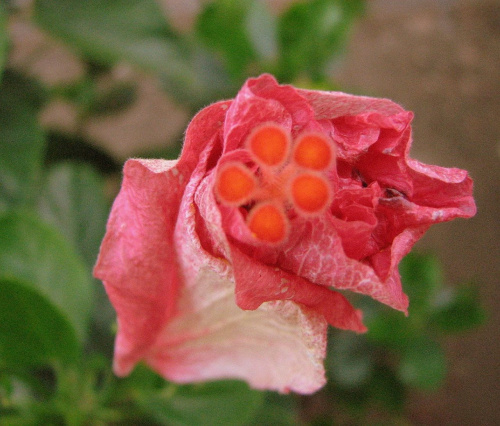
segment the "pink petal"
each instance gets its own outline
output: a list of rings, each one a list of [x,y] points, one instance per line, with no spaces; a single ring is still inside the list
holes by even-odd
[[[234,301],[234,282],[227,270],[225,277],[221,270],[226,267],[221,260],[218,271],[213,264],[202,266],[197,263],[197,272],[188,286],[181,291],[178,305],[180,310],[177,316],[168,324],[147,356],[146,362],[167,379],[182,383],[228,378],[237,378],[247,381],[253,388],[275,390],[282,392],[292,391],[305,394],[313,393],[325,384],[323,363],[326,345],[326,323],[322,316],[289,301],[264,304],[258,310],[242,311]]]
[[[151,160],[130,160],[125,164],[122,188],[114,203],[107,227],[107,231],[94,272],[95,276],[103,280],[106,290],[118,316],[118,332],[115,348],[114,368],[117,375],[125,375],[129,373],[137,361],[141,359],[156,339],[157,335],[166,322],[174,316],[176,295],[178,291],[179,283],[177,257],[172,244],[173,231],[177,218],[177,211],[183,191],[182,174],[176,166],[177,161]]]
[[[325,383],[322,361],[325,355],[326,323],[321,315],[290,302],[279,302],[266,305],[252,311],[242,311],[235,303],[235,288],[232,265],[223,257],[227,249],[227,242],[221,226],[220,217],[206,168],[211,152],[209,143],[206,150],[200,155],[198,163],[185,190],[174,235],[184,282],[179,294],[177,315],[165,327],[146,357],[146,362],[166,378],[179,382],[187,382],[226,378],[239,378],[247,381],[251,386],[261,389],[270,389],[286,392],[291,390],[301,393],[312,393]],[[210,252],[218,249],[219,257]]]
[[[375,112],[387,116],[391,116],[405,111],[403,108],[392,101],[387,99],[376,98],[361,96],[357,96],[340,92],[330,91],[331,92],[300,89],[296,89],[299,94],[307,99],[314,111],[316,120],[333,119],[343,116],[354,116],[371,112]]]
[[[307,280],[320,285],[341,290],[349,290],[369,296],[396,309],[406,312],[408,300],[401,287],[389,287],[377,274],[373,267],[367,262],[349,258],[344,252],[341,239],[335,227],[335,223],[327,218],[314,218],[313,220],[296,223],[294,227],[295,238],[283,251],[278,263],[280,267]]]
[[[136,362],[142,359],[166,378],[180,382],[188,382],[227,378],[242,378],[255,388],[312,393],[325,384],[323,362],[326,344],[326,323],[322,315],[289,301],[267,303],[253,311],[243,311],[235,304],[235,287],[232,266],[225,257],[228,245],[220,220],[220,214],[214,198],[209,171],[212,156],[219,146],[219,126],[205,126],[203,148],[198,150],[196,160],[184,147],[183,156],[177,163],[158,160],[130,160],[125,166],[123,187],[115,202],[95,274],[102,279],[118,315],[119,330],[115,350],[115,371],[121,375],[128,374]],[[202,131],[195,119],[187,134],[187,147],[191,142],[190,137],[201,137],[193,129]]]
[[[148,160],[130,160],[125,164],[123,185],[113,207],[94,274],[102,279],[118,316],[118,331],[115,350],[115,372],[121,375],[128,374],[138,361],[143,360],[165,377],[180,383],[225,378],[241,378],[257,388],[312,393],[325,383],[323,364],[325,353],[327,324],[360,332],[365,331],[360,315],[336,289],[347,289],[363,294],[406,312],[408,300],[401,287],[397,265],[432,223],[472,216],[476,210],[472,195],[472,182],[465,171],[425,165],[409,158],[412,114],[391,101],[331,92],[305,90],[279,85],[271,75],[264,75],[247,81],[234,100],[216,103],[198,113],[188,127],[182,154],[178,161]],[[213,188],[216,169],[226,161],[249,161],[250,157],[244,149],[245,138],[254,127],[266,121],[273,121],[289,129],[294,138],[302,131],[323,131],[337,144],[337,168],[328,172],[334,192],[331,209],[320,217],[302,217],[290,210],[291,231],[288,239],[276,248],[256,241],[244,223],[246,210],[220,205],[215,198]]]
[[[375,183],[366,188],[352,188],[344,189],[336,193],[331,210],[333,215],[331,219],[342,243],[343,250],[348,257],[357,260],[361,260],[377,252],[380,248],[376,241],[373,241],[373,234],[378,224],[378,219],[376,213],[376,208],[378,204],[378,200],[382,192],[377,184]]]
[[[130,160],[125,164],[122,188],[114,203],[107,226],[107,230],[93,274],[103,281],[110,299],[117,313],[118,329],[115,346],[114,369],[118,375],[127,375],[136,363],[143,358],[156,339],[159,332],[176,313],[177,296],[182,278],[173,241],[180,203],[186,185],[202,151],[210,139],[209,135],[215,136],[220,130],[222,121],[230,102],[221,102],[204,109],[193,120],[187,131],[183,151],[179,161],[152,160]]]
[[[292,300],[309,308],[323,315],[330,325],[338,328],[351,330],[359,332],[367,331],[361,320],[361,313],[353,308],[344,296],[325,287],[315,284],[275,267],[268,266],[256,261],[233,246],[232,251],[232,257],[236,281],[236,302],[243,309],[255,309],[265,302],[275,300]]]
[[[474,200],[472,196],[473,184],[472,180],[466,171],[460,169],[426,165],[415,160],[409,159],[408,164],[409,168],[408,173],[414,183],[412,201],[420,205],[432,207],[441,213],[434,213],[434,223],[450,220],[455,217],[463,217],[467,218],[475,215],[477,210]]]
[[[320,126],[314,121],[314,111],[308,103],[297,91],[294,87],[286,85],[279,85],[271,75],[263,75],[258,78],[248,80],[239,92],[228,110],[224,126],[225,152],[242,147],[246,137],[252,129],[264,122],[275,122],[289,129],[294,135],[303,130],[320,130]]]

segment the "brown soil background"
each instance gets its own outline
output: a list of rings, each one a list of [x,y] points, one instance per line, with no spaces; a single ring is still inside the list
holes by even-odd
[[[393,99],[415,113],[412,156],[426,163],[468,169],[475,182],[475,196],[479,212],[473,219],[435,225],[418,245],[416,249],[435,251],[443,264],[449,284],[472,280],[480,286],[482,301],[488,312],[488,322],[482,329],[445,340],[451,368],[444,389],[433,395],[415,395],[409,407],[409,421],[419,425],[500,425],[500,301],[498,284],[500,273],[500,223],[500,1],[480,1],[370,0],[366,15],[354,29],[345,61],[334,73],[344,89]]]

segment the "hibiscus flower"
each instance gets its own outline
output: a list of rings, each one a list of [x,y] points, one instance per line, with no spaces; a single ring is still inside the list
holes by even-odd
[[[398,264],[431,224],[475,215],[471,180],[464,170],[425,165],[409,157],[412,114],[391,101],[332,92],[305,90],[278,84],[272,76],[264,75],[247,81],[234,99],[216,103],[200,111],[188,125],[181,157],[176,161],[131,159],[125,163],[122,188],[113,205],[94,275],[102,280],[117,314],[118,327],[113,368],[119,376],[127,375],[141,360],[167,379],[181,383],[227,378],[245,379],[253,388],[312,393],[325,384],[324,363],[327,325],[363,333],[362,316],[338,290],[348,290],[368,296],[406,313],[409,302],[401,287]]]

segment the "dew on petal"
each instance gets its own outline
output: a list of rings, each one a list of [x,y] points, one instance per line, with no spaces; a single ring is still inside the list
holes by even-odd
[[[255,160],[260,165],[274,167],[282,165],[286,161],[291,144],[289,134],[285,129],[278,125],[269,123],[257,127],[250,135],[247,142],[247,147]]]
[[[254,176],[250,170],[240,163],[231,162],[224,165],[220,170],[217,175],[215,186],[216,193],[221,201],[229,205],[240,205],[246,202],[252,195],[256,187],[256,181]]]
[[[288,232],[288,220],[281,208],[271,203],[262,203],[262,204],[255,206],[250,213],[247,219],[248,226],[253,235],[258,239],[264,242],[271,243],[278,243],[283,241],[286,239]]]
[[[293,159],[296,164],[302,167],[318,171],[327,169],[331,165],[334,158],[334,147],[324,135],[314,133],[310,133],[300,136],[296,143],[293,152]]]
[[[291,187],[291,196],[294,206],[301,212],[307,214],[313,214],[321,212],[327,207],[331,200],[331,191],[329,183],[325,177],[312,173],[301,173],[292,180]]]

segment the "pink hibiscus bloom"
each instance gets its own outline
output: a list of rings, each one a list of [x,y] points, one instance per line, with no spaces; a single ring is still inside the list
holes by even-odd
[[[113,370],[119,375],[127,375],[140,360],[168,379],[179,383],[237,377],[260,389],[312,393],[325,384],[323,361],[325,354],[327,325],[359,332],[365,331],[360,313],[336,290],[349,290],[369,296],[405,313],[409,302],[403,293],[397,265],[431,224],[474,215],[476,210],[472,195],[472,182],[466,171],[425,165],[409,157],[412,114],[389,100],[348,95],[343,93],[305,90],[278,84],[271,75],[248,80],[234,100],[215,103],[197,114],[188,127],[181,157],[176,161],[131,159],[125,164],[122,188],[115,200],[94,274],[102,280],[119,319]]]

